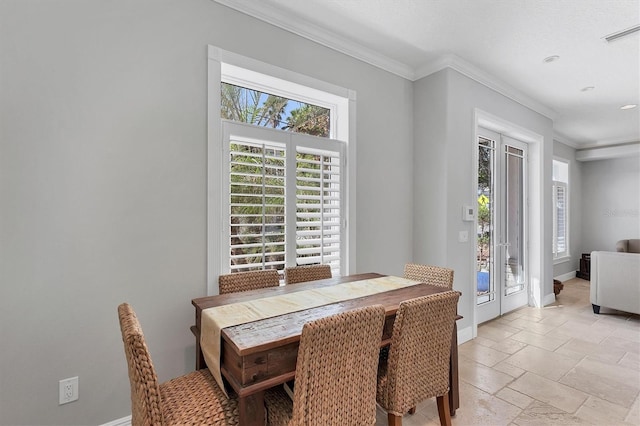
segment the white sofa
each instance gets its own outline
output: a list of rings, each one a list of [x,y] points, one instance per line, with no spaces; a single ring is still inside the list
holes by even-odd
[[[599,314],[601,306],[631,313],[640,314],[640,253],[611,252],[603,251],[593,251],[591,255],[590,299],[594,313]]]

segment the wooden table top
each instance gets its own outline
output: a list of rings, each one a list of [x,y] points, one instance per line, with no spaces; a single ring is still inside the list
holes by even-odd
[[[307,322],[320,318],[361,307],[379,304],[384,305],[387,317],[395,315],[400,303],[405,300],[445,291],[445,288],[427,284],[416,285],[335,303],[225,328],[222,330],[221,337],[238,355],[244,356],[299,341],[303,326]],[[365,273],[329,279],[249,291],[193,299],[192,303],[196,309],[196,328],[200,328],[200,317],[202,310],[212,307],[273,296],[348,282],[379,278],[386,275],[374,273]]]

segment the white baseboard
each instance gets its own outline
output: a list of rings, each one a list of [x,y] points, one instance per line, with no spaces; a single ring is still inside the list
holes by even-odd
[[[463,329],[458,330],[457,334],[458,338],[458,345],[459,345],[473,339],[473,334],[472,327],[468,327]]]
[[[572,279],[576,277],[576,271],[574,271],[554,277],[554,279],[561,281],[561,282],[564,281]]]
[[[132,416],[127,416],[104,424],[100,426],[131,426]]]
[[[554,303],[556,300],[555,293],[550,293],[545,296],[543,300],[543,306],[547,306]]]

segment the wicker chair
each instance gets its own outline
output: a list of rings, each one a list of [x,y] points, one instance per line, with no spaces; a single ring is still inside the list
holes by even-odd
[[[388,358],[380,360],[378,371],[377,402],[388,412],[388,425],[400,426],[404,414],[408,412],[413,414],[418,403],[429,398],[436,397],[441,425],[451,425],[451,417],[448,397],[449,383],[450,354],[453,330],[456,317],[457,305],[460,293],[453,291],[447,291],[402,302],[396,314]]]
[[[315,265],[308,265],[285,268],[284,279],[285,277],[285,284],[292,284],[323,279],[332,278],[331,267],[327,264],[317,264]]]
[[[237,399],[226,397],[215,382],[208,369],[198,370],[159,384],[140,324],[132,307],[124,302],[117,308],[128,367],[128,372],[131,388],[132,414],[132,425],[185,425],[189,424],[208,425],[238,425]]]
[[[426,283],[444,287],[450,290],[453,288],[454,273],[453,269],[435,266],[431,266],[411,263],[406,263],[404,270],[404,278],[421,281]]]
[[[376,424],[376,372],[378,361],[378,351],[382,335],[385,313],[384,307],[379,305],[349,311],[313,321],[305,324],[302,331],[296,366],[295,383],[292,400],[281,386],[265,392],[265,403],[267,407],[268,425],[303,425],[307,426],[348,425],[359,426]]]
[[[220,275],[219,278],[219,294],[223,294],[230,293],[247,291],[256,289],[279,286],[279,273],[274,269],[265,270],[242,272]]]

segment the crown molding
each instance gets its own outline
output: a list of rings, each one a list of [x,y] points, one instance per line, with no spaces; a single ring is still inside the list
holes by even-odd
[[[640,143],[611,146],[602,146],[597,148],[585,149],[576,150],[576,161],[591,161],[609,159],[622,158],[640,156]]]
[[[579,144],[572,141],[562,136],[555,132],[554,131],[553,140],[568,146],[572,148],[577,149],[582,148]]]
[[[496,78],[467,61],[453,54],[447,54],[418,68],[415,73],[415,80],[428,76],[445,68],[451,68],[487,87],[554,121],[558,115],[556,111],[528,96],[511,86]]]
[[[640,139],[630,138],[619,138],[615,139],[603,139],[587,145],[581,146],[581,148],[597,148],[609,146],[623,145],[638,144],[640,143]]]
[[[553,120],[557,117],[557,113],[553,110],[485,72],[468,62],[452,54],[445,55],[416,69],[408,65],[392,59],[373,50],[347,39],[336,35],[318,26],[311,23],[293,19],[280,11],[259,2],[243,2],[239,0],[211,0],[217,3],[258,19],[332,49],[409,80],[414,81],[432,74],[445,68],[449,67],[515,101]]]
[[[243,2],[236,0],[212,0],[215,2],[290,32],[334,50],[409,80],[414,80],[414,71],[410,66],[381,54],[357,43],[329,32],[324,29],[305,21],[294,20],[279,11],[264,5],[260,2]]]

